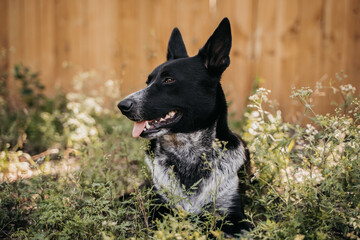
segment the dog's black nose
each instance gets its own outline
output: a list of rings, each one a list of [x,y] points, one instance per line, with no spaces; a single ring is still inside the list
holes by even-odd
[[[128,99],[125,99],[121,101],[118,104],[118,108],[123,112],[128,112],[132,109],[133,105],[134,105],[132,100]]]

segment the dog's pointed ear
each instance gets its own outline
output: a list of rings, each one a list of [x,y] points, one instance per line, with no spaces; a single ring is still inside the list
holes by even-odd
[[[188,57],[187,51],[180,32],[178,28],[174,28],[170,37],[168,45],[167,58],[167,60],[170,60],[175,59]]]
[[[210,38],[209,38],[204,47],[199,50],[199,54],[203,61],[207,69],[212,73],[217,75],[221,75],[224,71],[230,64],[230,59],[229,55],[231,47],[232,41],[230,22],[229,22],[228,18],[224,18],[219,25]]]

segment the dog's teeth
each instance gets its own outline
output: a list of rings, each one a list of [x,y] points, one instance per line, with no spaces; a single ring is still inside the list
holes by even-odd
[[[145,126],[147,129],[150,129],[150,125],[147,120]]]

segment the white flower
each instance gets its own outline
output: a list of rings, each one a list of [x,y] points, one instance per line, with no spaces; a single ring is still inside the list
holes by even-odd
[[[259,96],[255,94],[255,95],[250,96],[249,99],[251,101],[255,101],[259,100]]]
[[[354,94],[356,90],[357,89],[350,84],[346,84],[348,85],[341,85],[340,87],[341,91],[346,92],[344,93],[348,93],[352,92],[350,93]]]
[[[334,133],[335,138],[338,140],[340,140],[342,133],[339,129],[336,129]]]
[[[80,104],[75,102],[70,102],[67,104],[67,108],[72,111],[76,114],[78,114],[80,111]]]
[[[81,124],[79,120],[75,118],[70,118],[70,120],[69,118],[65,124],[67,126],[72,125],[76,126],[80,126]]]
[[[276,121],[272,114],[269,113],[267,116],[270,122],[273,123]]]
[[[97,129],[94,127],[92,127],[89,132],[90,135],[93,136],[97,135]]]
[[[91,98],[89,97],[85,99],[84,104],[87,108],[87,109],[90,113],[92,110],[97,114],[100,114],[102,112],[102,108],[98,102],[95,98]]]
[[[251,113],[251,117],[256,118],[260,116],[259,112],[257,111],[252,111]]]
[[[313,142],[315,140],[313,135],[310,135],[305,138],[310,142]]]
[[[86,114],[82,112],[83,113],[81,113],[77,115],[77,119],[81,120],[85,123],[92,125],[95,124],[95,120],[93,118]]]
[[[268,97],[267,96],[271,91],[264,88],[259,88],[254,95],[250,96],[249,99],[250,101],[257,102],[260,100],[264,101],[262,102],[266,102],[268,101]]]
[[[313,136],[317,134],[318,132],[315,127],[310,124],[308,124],[306,125],[307,129],[304,131],[309,135],[313,135]]]
[[[257,122],[252,122],[250,128],[254,130],[258,129],[259,127],[259,123]]]
[[[258,135],[257,134],[257,133],[254,129],[250,128],[248,130],[249,134],[253,135],[254,136]]]

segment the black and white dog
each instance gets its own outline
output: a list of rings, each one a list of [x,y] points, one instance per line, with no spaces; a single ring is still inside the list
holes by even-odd
[[[225,18],[196,56],[189,57],[179,30],[175,28],[172,33],[168,44],[167,61],[155,68],[146,81],[147,87],[132,94],[121,101],[118,106],[122,113],[131,120],[135,122],[132,134],[134,138],[139,136],[150,139],[150,148],[146,155],[146,160],[152,174],[154,186],[162,200],[168,202],[189,212],[199,214],[205,209],[216,209],[219,214],[226,215],[226,220],[232,223],[223,227],[224,231],[231,234],[239,233],[243,230],[247,230],[251,227],[246,220],[240,196],[239,173],[249,162],[249,154],[242,139],[229,130],[227,119],[227,103],[220,82],[221,75],[230,64],[229,54],[232,40],[229,20]]]

